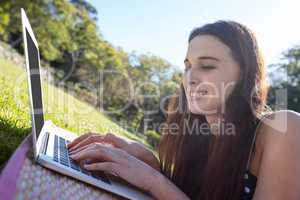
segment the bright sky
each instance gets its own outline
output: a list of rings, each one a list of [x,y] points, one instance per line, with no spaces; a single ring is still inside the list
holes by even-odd
[[[275,63],[279,61],[281,52],[297,44],[300,44],[300,0],[253,0],[249,1],[233,0],[165,0],[89,0],[98,9],[98,23],[101,32],[105,39],[117,46],[121,46],[128,53],[134,50],[138,53],[145,53],[150,52],[167,60],[175,66],[183,67],[183,62],[186,52],[188,35],[193,28],[211,22],[222,19],[225,20],[234,20],[247,26],[255,32],[260,46],[267,64]]]

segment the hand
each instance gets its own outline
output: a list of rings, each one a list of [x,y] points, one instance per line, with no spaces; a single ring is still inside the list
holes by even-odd
[[[116,148],[112,146],[99,143],[92,143],[81,147],[81,150],[74,153],[70,155],[71,158],[78,162],[84,163],[89,162],[89,164],[84,164],[83,167],[87,170],[91,171],[95,171],[99,170],[116,175],[130,183],[151,194],[155,199],[160,200],[166,199],[181,200],[189,200],[189,198],[167,178],[158,171],[144,162],[131,155],[127,152],[119,148]]]
[[[85,146],[90,144],[95,143],[109,144],[115,147],[123,150],[129,154],[146,163],[155,169],[159,171],[160,171],[160,165],[158,160],[153,153],[142,144],[138,143],[138,142],[126,140],[111,133],[105,134],[107,135],[102,135],[94,133],[89,133],[81,136],[77,138],[72,142],[68,144],[68,148],[70,153],[75,153],[81,151]]]
[[[87,160],[93,160],[93,163],[83,165],[84,169],[91,171],[95,171],[99,170],[116,175],[130,183],[150,193],[152,192],[152,189],[156,182],[158,177],[162,176],[159,172],[140,160],[121,149],[110,146],[104,145],[100,143],[93,143],[85,146],[81,150],[76,153],[71,154],[70,157],[77,162],[83,162]]]

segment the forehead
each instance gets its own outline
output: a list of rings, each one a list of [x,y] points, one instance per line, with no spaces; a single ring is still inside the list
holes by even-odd
[[[229,56],[230,56],[231,52],[230,48],[214,36],[208,35],[201,35],[193,38],[189,43],[186,57],[189,59],[194,59],[201,56],[212,56],[216,57],[220,59],[224,59]]]

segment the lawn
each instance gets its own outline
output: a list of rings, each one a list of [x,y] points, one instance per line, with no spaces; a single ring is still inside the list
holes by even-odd
[[[4,59],[0,59],[0,169],[3,167],[5,163],[26,135],[30,134],[31,126],[26,73],[22,68]],[[113,132],[119,135],[146,143],[145,140],[130,133],[121,128],[93,107],[83,102],[68,94],[64,91],[44,81],[42,86],[43,92],[43,99],[45,118],[46,120],[50,119],[57,125],[80,135],[81,134],[88,131],[95,131],[100,133]]]

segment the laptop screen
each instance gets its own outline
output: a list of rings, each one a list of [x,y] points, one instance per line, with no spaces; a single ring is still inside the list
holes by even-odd
[[[42,98],[41,85],[40,75],[39,62],[39,54],[38,49],[32,39],[26,28],[26,33],[27,47],[29,63],[30,75],[31,90],[32,98],[31,100],[33,105],[33,118],[35,126],[36,139],[37,138],[38,138],[44,123],[43,108]]]

